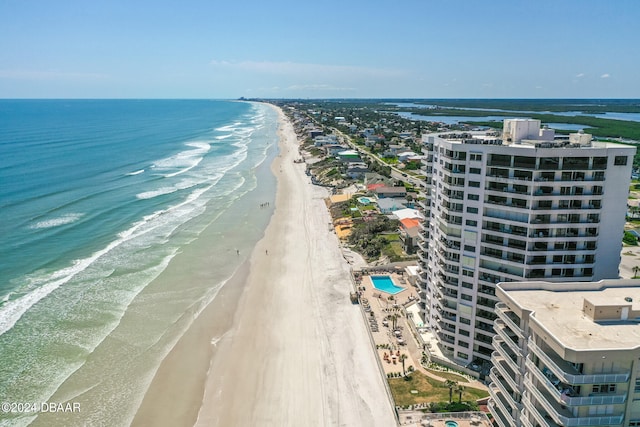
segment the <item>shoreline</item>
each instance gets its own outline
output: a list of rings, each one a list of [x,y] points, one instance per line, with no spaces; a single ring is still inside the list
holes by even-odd
[[[327,190],[313,186],[304,173],[304,165],[292,163],[298,156],[298,141],[290,122],[279,108],[270,106],[278,111],[279,154],[270,166],[277,179],[275,210],[263,236],[254,249],[249,260],[222,289],[219,295],[201,314],[162,362],[135,415],[132,425],[216,425],[225,426],[258,425],[395,425],[395,420],[359,308],[351,304],[348,297],[351,286],[348,267],[342,257],[336,236],[326,227],[330,219],[323,200]]]

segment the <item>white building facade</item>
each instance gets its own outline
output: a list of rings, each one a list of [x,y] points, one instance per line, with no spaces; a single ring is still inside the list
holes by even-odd
[[[579,133],[562,140],[554,139],[553,130],[541,129],[539,120],[505,120],[505,141],[499,132],[449,132],[423,136],[427,198],[420,204],[426,218],[419,247],[422,309],[425,321],[436,334],[444,354],[461,365],[484,366],[487,375],[493,350],[496,283],[527,280],[566,281],[590,281],[617,277],[630,176],[635,147],[591,141],[590,135]]]

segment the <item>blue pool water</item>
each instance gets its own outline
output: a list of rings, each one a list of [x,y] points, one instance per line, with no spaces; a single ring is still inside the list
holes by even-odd
[[[370,276],[374,287],[377,289],[388,293],[394,295],[406,289],[396,286],[393,282],[390,276],[386,275],[382,276]]]
[[[371,199],[366,197],[361,197],[357,199],[358,201],[359,202],[364,205],[368,205],[374,202],[375,201]]]
[[[445,422],[445,426],[448,427],[458,427],[458,423],[456,421],[450,420],[448,420]]]

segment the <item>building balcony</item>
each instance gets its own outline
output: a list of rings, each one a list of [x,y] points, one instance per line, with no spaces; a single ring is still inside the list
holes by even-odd
[[[518,385],[515,380],[516,376],[517,370],[514,371],[508,364],[503,356],[501,356],[499,352],[494,351],[491,356],[491,360],[493,364],[493,368],[491,369],[496,369],[499,374],[504,378],[506,383],[514,390],[518,390]]]
[[[480,285],[477,291],[479,295],[485,295],[491,297],[495,297],[495,288],[488,286],[484,285]]]
[[[506,421],[513,418],[513,408],[509,407],[503,400],[503,396],[501,390],[493,383],[489,385],[489,393],[491,400],[497,408],[503,417],[502,421],[504,422],[503,426],[515,426],[516,424],[512,422]]]
[[[504,341],[516,355],[522,352],[520,345],[523,341],[517,336],[510,336],[510,329],[506,327],[505,322],[499,318],[494,321],[494,328],[496,332]]]
[[[510,422],[510,417],[505,417],[504,415],[491,398],[488,403],[488,408],[491,413],[496,424],[500,427],[512,427],[516,425]]]
[[[519,419],[520,425],[524,427],[535,427],[533,423],[531,422],[521,413]]]
[[[490,383],[490,387],[494,386],[498,388],[503,396],[503,403],[507,406],[513,408],[521,409],[522,405],[515,400],[513,396],[515,392],[511,388],[509,384],[504,379],[495,368],[491,368],[489,378],[492,382]]]
[[[519,266],[525,263],[525,256],[521,254],[506,252],[502,253],[498,252],[494,249],[486,247],[482,250],[481,255],[492,258],[500,260],[502,262],[506,263],[505,266],[510,265],[514,265]]]
[[[489,374],[489,379],[491,383],[496,384],[500,388],[503,393],[510,394],[514,392],[510,385],[506,382],[505,378],[501,375],[495,367],[491,367]]]
[[[541,386],[545,388],[546,390],[559,404],[569,406],[585,406],[598,405],[623,404],[626,400],[627,395],[621,394],[590,394],[587,396],[581,396],[575,395],[572,388],[569,385],[561,383],[554,375],[550,378],[546,375],[528,358],[526,362],[527,371],[533,375]]]
[[[516,213],[511,213],[511,209],[507,210],[486,209],[484,213],[484,217],[489,218],[493,218],[506,221],[509,221],[521,224],[528,224],[529,220],[527,215],[516,215]]]
[[[570,363],[565,361],[555,354],[550,354],[546,353],[529,338],[528,343],[528,349],[535,354],[550,371],[554,373],[559,380],[569,385],[592,384],[625,383],[629,382],[630,373],[629,371],[601,374],[581,374],[575,371]]]
[[[524,339],[524,333],[518,324],[509,316],[508,312],[510,311],[505,303],[497,303],[495,307],[495,311],[498,317],[494,323],[502,322],[514,333],[521,339]]]
[[[503,338],[498,335],[494,335],[492,342],[493,348],[504,358],[506,362],[509,366],[515,373],[520,371],[518,364],[518,352],[514,354],[510,353],[511,349],[508,350]]]
[[[521,415],[520,419],[527,419],[529,414],[533,417],[540,426],[551,427],[563,427],[558,424],[554,422],[552,418],[542,409],[538,409],[529,398],[528,393],[525,391],[523,395],[522,403],[525,410]]]
[[[616,415],[596,416],[576,416],[568,409],[564,405],[557,402],[544,390],[537,389],[529,379],[525,378],[525,388],[533,400],[537,402],[551,417],[556,423],[566,427],[583,426],[614,426],[621,425],[624,418],[623,414]]]

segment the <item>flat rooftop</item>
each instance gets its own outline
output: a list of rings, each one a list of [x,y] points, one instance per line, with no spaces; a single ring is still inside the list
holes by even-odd
[[[513,283],[499,285],[511,300],[523,309],[534,312],[533,317],[530,321],[539,323],[561,343],[566,347],[578,350],[632,349],[640,346],[640,319],[633,319],[630,312],[629,320],[595,321],[583,311],[585,299],[599,306],[607,307],[616,306],[631,306],[630,311],[640,310],[640,281],[624,280],[626,281],[605,281],[579,284],[573,283],[561,283],[553,284],[541,282],[518,283],[524,289],[517,289]],[[635,282],[635,285],[596,288],[606,282]],[[536,284],[543,283],[547,289],[536,289]],[[625,301],[629,296],[633,302]],[[594,289],[583,289],[590,287]]]

